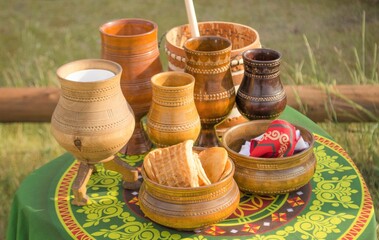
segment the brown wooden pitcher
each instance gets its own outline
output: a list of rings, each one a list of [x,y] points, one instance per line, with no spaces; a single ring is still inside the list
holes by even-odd
[[[198,146],[206,147],[217,146],[218,142],[214,127],[218,123],[224,120],[230,112],[235,102],[235,89],[233,83],[230,66],[231,42],[226,38],[215,36],[206,36],[202,37],[198,37],[187,40],[184,45],[184,49],[186,54],[186,63],[185,72],[189,73],[195,77],[195,81],[194,98],[196,106],[200,116],[202,129],[199,137],[197,141]]]
[[[261,119],[273,119],[278,117],[285,109],[287,100],[285,91],[280,79],[280,68],[281,54],[275,50],[269,49],[251,49],[253,50],[248,50],[243,53],[244,67],[245,69],[244,76],[236,97],[236,104],[239,111],[242,115],[250,120]]]
[[[157,37],[158,27],[156,23],[142,19],[120,19],[103,24],[100,28],[102,47],[102,58],[111,60],[120,64],[123,69],[123,73],[121,77],[121,84],[122,92],[134,111],[136,123],[136,127],[132,137],[127,146],[126,150],[128,154],[140,154],[148,151],[151,147],[151,142],[146,138],[140,125],[140,120],[148,111],[151,104],[152,96],[152,89],[150,79],[153,75],[162,71],[162,66],[159,57],[159,53]]]
[[[81,162],[76,179],[72,187],[75,197],[73,204],[79,205],[83,205],[87,204],[88,198],[86,194],[86,184],[94,168],[94,164],[103,162],[105,167],[112,170],[123,172],[123,180],[127,182],[137,182],[138,176],[138,172],[125,165],[126,164],[114,156],[128,141],[132,135],[135,122],[132,110],[126,101],[121,91],[120,84],[120,80],[122,69],[120,65],[114,62],[102,59],[86,59],[68,63],[62,66],[56,71],[61,85],[61,96],[52,117],[51,124],[52,133],[59,144],[69,152],[75,156],[77,160]]]
[[[153,101],[147,116],[147,133],[152,142],[159,147],[164,147],[176,144],[190,139],[195,141],[199,135],[201,127],[200,118],[195,105],[193,96],[195,80],[193,76],[187,73],[179,72],[164,72],[153,76],[151,81],[153,88]]]

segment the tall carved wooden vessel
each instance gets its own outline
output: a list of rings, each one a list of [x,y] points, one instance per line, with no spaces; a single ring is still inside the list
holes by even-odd
[[[200,116],[202,129],[199,137],[197,141],[198,146],[206,147],[217,146],[218,142],[214,127],[218,123],[224,120],[230,112],[235,102],[235,89],[233,83],[230,66],[231,43],[228,39],[216,36],[206,36],[189,39],[185,42],[184,47],[186,55],[186,61],[185,72],[189,73],[195,77],[195,81],[194,98],[196,106]]]
[[[158,27],[156,23],[142,19],[120,19],[103,24],[100,28],[102,47],[102,58],[114,61],[120,64],[124,70],[121,79],[121,87],[126,99],[131,106],[135,114],[136,126],[134,133],[127,146],[126,151],[129,154],[140,154],[148,151],[151,147],[151,142],[146,138],[140,125],[140,121],[143,116],[147,114],[152,100],[152,89],[150,79],[152,76],[162,71],[162,66],[159,57],[159,53],[157,37]]]
[[[275,50],[269,49],[251,49],[253,50],[248,50],[243,53],[244,65],[245,69],[244,76],[236,97],[236,104],[239,111],[242,115],[250,120],[263,119],[273,119],[278,117],[284,110],[287,102],[286,94],[280,79],[280,70],[281,54]]]
[[[128,141],[132,135],[135,123],[133,112],[123,96],[120,86],[120,80],[122,69],[119,64],[107,60],[99,59],[87,59],[68,63],[60,67],[57,71],[57,75],[61,85],[61,96],[52,116],[51,125],[52,133],[59,144],[69,152],[75,156],[80,163],[78,173],[72,188],[75,198],[72,204],[81,205],[85,205],[88,200],[86,193],[86,184],[94,168],[94,164],[103,162],[105,167],[111,170],[115,170],[123,173],[123,180],[132,184],[137,182],[138,176],[138,172],[124,164],[122,161],[114,156]],[[75,79],[69,77],[78,73],[83,73],[82,77]],[[104,71],[110,74],[104,77],[99,77],[99,71]]]
[[[147,116],[147,133],[152,142],[157,146],[164,147],[176,144],[190,139],[195,141],[199,135],[201,127],[200,118],[195,105],[193,95],[195,80],[193,76],[187,73],[179,72],[164,72],[153,76],[151,80],[153,89],[153,101]]]

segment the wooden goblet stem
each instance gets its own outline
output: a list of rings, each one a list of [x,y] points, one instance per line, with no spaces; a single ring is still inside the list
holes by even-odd
[[[130,189],[134,190],[139,189],[141,183],[138,179],[138,172],[136,168],[132,167],[125,162],[121,160],[118,156],[115,155],[113,159],[109,161],[103,163],[103,165],[105,169],[114,171],[119,172],[122,176],[123,183],[123,187],[126,189]]]
[[[74,199],[71,203],[78,206],[83,206],[87,204],[90,198],[86,195],[87,190],[86,186],[92,173],[95,169],[95,164],[88,164],[81,162],[79,167],[78,172],[73,184],[72,189],[74,195]],[[124,189],[139,189],[141,183],[138,179],[138,173],[137,169],[132,167],[123,161],[117,156],[115,156],[112,159],[103,163],[105,169],[114,171],[118,172],[122,174],[123,184]]]
[[[77,175],[72,186],[72,190],[74,195],[74,199],[71,203],[78,206],[83,206],[87,204],[89,199],[89,198],[86,193],[87,191],[86,186],[92,173],[95,166],[92,164],[87,164],[83,162],[81,162],[78,170]]]
[[[219,146],[219,142],[215,131],[214,125],[202,125],[202,128],[199,136],[195,144],[197,146],[204,147],[208,148],[211,147]]]
[[[136,124],[132,137],[128,142],[120,151],[120,153],[127,155],[135,155],[142,154],[147,152],[151,149],[152,145],[152,144],[148,137],[146,137],[143,128],[137,125],[139,121],[137,121]]]

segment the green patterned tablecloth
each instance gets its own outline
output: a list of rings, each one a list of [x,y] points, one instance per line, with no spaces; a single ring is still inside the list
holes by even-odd
[[[121,178],[118,173],[104,170],[99,164],[98,172],[92,175],[88,185],[88,193],[92,203],[83,207],[71,205],[72,196],[70,189],[79,165],[71,155],[67,153],[52,161],[34,172],[24,180],[14,198],[8,226],[7,239],[14,239],[206,239],[336,239],[376,239],[376,225],[372,200],[364,181],[358,170],[344,149],[331,139],[331,137],[310,120],[288,106],[281,118],[305,127],[314,133],[316,141],[314,149],[317,160],[317,171],[309,183],[298,190],[289,194],[274,196],[260,196],[241,193],[240,205],[229,218],[219,223],[195,232],[182,232],[161,226],[147,219],[141,211],[138,202],[138,191],[124,190],[121,185]],[[126,161],[135,166],[140,166],[143,156],[120,156]]]

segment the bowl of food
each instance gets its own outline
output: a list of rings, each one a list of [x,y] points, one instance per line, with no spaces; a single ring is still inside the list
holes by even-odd
[[[296,125],[292,125],[300,131],[300,135],[307,144],[307,148],[290,156],[279,157],[275,158],[257,157],[252,157],[239,153],[242,145],[246,142],[257,137],[266,132],[272,121],[270,120],[257,120],[240,124],[229,128],[223,135],[222,142],[223,146],[227,151],[229,156],[235,164],[235,171],[234,178],[238,185],[241,191],[264,195],[284,194],[298,189],[308,183],[314,174],[316,167],[316,159],[313,151],[314,141],[314,136],[310,131],[303,127]]]
[[[191,230],[200,229],[225,219],[234,212],[239,203],[240,194],[237,184],[233,178],[234,170],[234,163],[229,158],[226,151],[220,147],[210,148],[200,152],[193,150],[193,140],[188,140],[184,142],[165,148],[155,149],[146,155],[141,171],[143,181],[139,193],[139,202],[141,209],[147,217],[153,221],[162,225],[180,230],[190,231]]]

